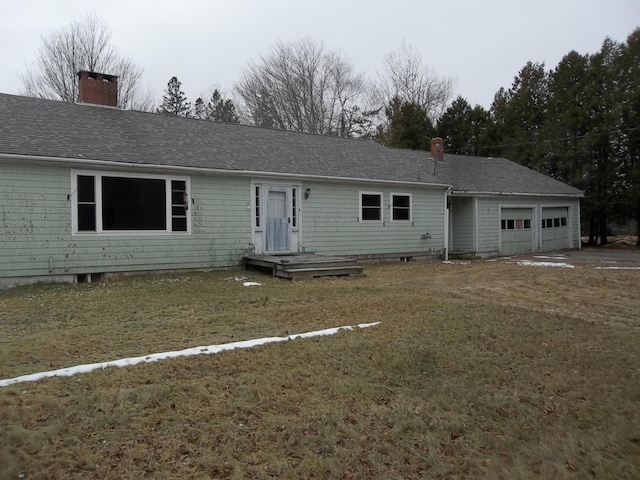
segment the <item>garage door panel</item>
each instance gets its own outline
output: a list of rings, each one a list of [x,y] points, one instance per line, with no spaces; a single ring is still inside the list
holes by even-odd
[[[568,207],[554,207],[552,208],[543,208],[541,226],[542,230],[542,244],[541,246],[543,251],[548,251],[565,249],[570,247],[570,237],[568,211]]]
[[[501,243],[500,250],[501,254],[508,255],[531,252],[533,243],[532,222],[532,209],[528,208],[503,208],[501,211]]]

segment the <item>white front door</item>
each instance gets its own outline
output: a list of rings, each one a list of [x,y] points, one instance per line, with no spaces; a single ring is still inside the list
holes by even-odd
[[[292,230],[291,217],[291,187],[267,187],[267,205],[265,231],[265,246],[266,253],[287,253],[291,252],[291,234]]]

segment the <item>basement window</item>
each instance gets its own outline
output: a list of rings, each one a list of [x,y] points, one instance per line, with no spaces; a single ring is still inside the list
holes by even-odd
[[[74,233],[188,233],[190,225],[189,206],[189,179],[173,177],[146,175],[134,175],[115,173],[72,172],[73,195],[72,224]]]
[[[360,192],[360,221],[382,221],[382,193],[366,192]]]
[[[391,217],[392,221],[400,221],[411,222],[411,195],[405,194],[395,194],[391,193]]]

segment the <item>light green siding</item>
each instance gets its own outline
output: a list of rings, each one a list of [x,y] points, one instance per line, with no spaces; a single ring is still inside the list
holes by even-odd
[[[320,254],[359,255],[398,254],[406,253],[439,254],[444,251],[445,201],[444,188],[426,187],[402,187],[383,184],[365,184],[316,182],[304,184],[304,189],[310,188],[311,193],[308,199],[302,201],[302,244],[307,251],[314,251]],[[383,222],[360,221],[360,192],[375,192],[382,193],[382,204]],[[412,209],[410,222],[404,221],[391,221],[391,193],[411,196]]]
[[[532,209],[532,223],[534,251],[543,251],[547,249],[547,245],[542,245],[542,230],[540,226],[543,208],[556,207],[567,207],[569,219],[570,238],[568,242],[569,248],[580,248],[579,227],[580,223],[579,198],[547,197],[511,197],[477,197],[477,239],[478,248],[477,253],[483,256],[496,255],[500,254],[501,243],[500,218],[502,208],[519,208]]]
[[[474,199],[471,197],[450,197],[450,221],[451,227],[450,232],[450,248],[451,252],[472,252],[474,249]]]
[[[71,235],[71,169],[67,167],[52,167],[0,162],[0,216],[2,223],[0,234],[0,277],[22,277],[153,270],[222,267],[240,263],[244,249],[250,246],[250,219],[247,207],[248,180],[239,178],[210,176],[191,176],[192,203],[190,212],[193,227],[190,234],[110,235]]]

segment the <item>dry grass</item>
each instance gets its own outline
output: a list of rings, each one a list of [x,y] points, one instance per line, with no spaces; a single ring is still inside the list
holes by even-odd
[[[344,478],[348,479],[463,478],[639,478],[640,474],[640,271],[542,268],[477,262],[467,265],[429,263],[368,265],[365,278],[288,282],[260,276],[261,287],[246,288],[231,278],[242,271],[160,277],[131,277],[94,285],[33,286],[0,293],[0,378],[148,353],[381,320],[379,327],[207,356],[176,359],[122,369],[111,368],[87,374],[20,384],[0,389],[0,478],[13,479],[23,470],[28,478]]]

